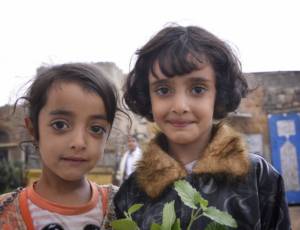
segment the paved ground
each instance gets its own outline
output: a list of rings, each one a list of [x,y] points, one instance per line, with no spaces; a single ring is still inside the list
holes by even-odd
[[[290,216],[292,224],[292,230],[300,230],[300,206],[290,206],[289,209]]]

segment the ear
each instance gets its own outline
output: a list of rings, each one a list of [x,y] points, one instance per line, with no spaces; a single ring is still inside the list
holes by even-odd
[[[29,117],[25,117],[24,119],[25,125],[31,136],[34,136],[34,132],[32,122],[30,118]]]

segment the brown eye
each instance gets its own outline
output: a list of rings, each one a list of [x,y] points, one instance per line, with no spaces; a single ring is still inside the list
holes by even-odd
[[[98,125],[93,125],[95,126],[91,126],[90,131],[91,129],[91,132],[98,135],[102,135],[102,134],[106,133],[106,129]]]
[[[68,128],[69,128],[69,126],[66,122],[62,121],[55,121],[51,123],[51,125],[54,129],[59,130],[64,130]]]
[[[205,88],[200,86],[195,86],[197,87],[193,87],[191,91],[192,91],[192,94],[197,95],[201,94],[207,90]]]
[[[166,95],[170,93],[170,89],[167,87],[160,87],[155,91],[159,96],[163,96]]]

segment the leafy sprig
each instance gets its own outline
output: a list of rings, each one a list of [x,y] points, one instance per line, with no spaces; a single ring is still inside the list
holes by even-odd
[[[129,208],[127,212],[124,212],[125,218],[120,219],[113,221],[112,222],[112,228],[115,230],[139,230],[139,228],[137,224],[132,220],[132,216],[131,215],[140,209],[143,205],[144,204],[134,204]]]
[[[201,196],[202,195],[185,180],[179,180],[174,183],[175,189],[184,204],[192,209],[190,221],[186,230],[190,230],[193,224],[196,220],[202,216],[205,216],[211,219],[213,222],[206,226],[205,230],[225,230],[226,226],[234,228],[237,228],[237,223],[231,215],[212,206],[208,206],[208,201]],[[161,225],[157,223],[152,223],[150,230],[182,230],[180,224],[180,219],[176,218],[175,207],[174,209],[175,200],[164,204],[163,212],[162,221]],[[135,204],[129,208],[127,212],[124,212],[125,218],[113,221],[112,226],[114,230],[140,230],[137,224],[133,220],[131,215],[139,210],[144,204]]]

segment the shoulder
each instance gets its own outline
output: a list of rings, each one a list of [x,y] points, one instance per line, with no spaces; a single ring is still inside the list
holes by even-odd
[[[265,186],[271,188],[275,186],[277,186],[283,183],[283,181],[282,177],[278,171],[268,162],[261,156],[257,154],[250,154],[251,170],[250,176],[253,176],[257,178],[258,185],[261,186]]]
[[[10,205],[15,203],[18,202],[18,198],[20,193],[22,190],[22,188],[19,188],[11,192],[0,195],[0,213],[7,207]]]
[[[118,187],[114,185],[110,184],[106,184],[108,185],[97,185],[97,187],[101,195],[99,196],[105,196],[107,197],[102,197],[101,202],[105,202],[103,203],[102,204],[104,209],[106,213],[103,222],[103,229],[107,229],[111,230],[112,229],[111,224],[112,221],[116,219],[115,208],[114,209],[113,199],[118,190]]]
[[[143,202],[147,197],[147,195],[142,191],[140,186],[138,186],[136,179],[136,171],[129,176],[129,178],[124,181],[121,186],[119,190],[114,198],[114,204],[117,218],[124,218],[124,211],[127,211],[129,207],[130,207],[134,204],[139,203],[143,203]]]
[[[100,190],[101,194],[104,190],[106,192],[109,197],[114,197],[117,192],[118,192],[119,189],[120,188],[112,184],[98,185],[97,183],[96,187],[97,186],[99,192]]]
[[[277,170],[261,156],[256,154],[251,154],[250,158],[252,166],[252,172],[256,174],[249,175],[253,178],[257,177],[258,192],[262,215],[262,216],[266,217],[262,221],[262,226],[267,226],[271,220],[277,226],[276,229],[290,229],[288,226],[290,225],[289,221],[288,208],[286,200],[284,184],[283,178]]]
[[[0,195],[0,214],[2,218],[2,214],[7,211],[7,210],[12,203],[14,203],[15,199],[18,196],[15,196],[13,192],[9,192],[11,193],[7,193]]]
[[[118,193],[121,193],[127,190],[131,190],[138,191],[137,177],[137,173],[135,172],[133,172],[122,184],[119,189]]]
[[[268,162],[261,156],[257,154],[251,154],[253,153],[249,154],[249,158],[251,163],[252,169],[256,171],[257,172],[270,174],[268,175],[279,176],[280,176],[279,172]]]
[[[133,198],[134,199],[138,199],[138,197],[143,196],[145,195],[140,186],[138,185],[136,176],[136,172],[135,172],[131,174],[128,179],[125,180],[120,187],[114,199],[115,203],[119,204],[124,202],[127,203],[132,203]]]
[[[18,226],[23,226],[23,222],[22,217],[20,211],[20,207],[19,196],[22,189],[20,188],[12,192],[0,195],[0,227],[6,225],[13,226],[17,226],[16,229],[19,229]]]

